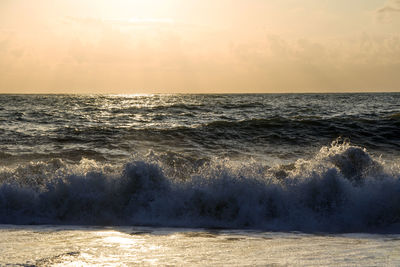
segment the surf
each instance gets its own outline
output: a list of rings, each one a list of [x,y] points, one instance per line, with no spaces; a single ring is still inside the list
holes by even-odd
[[[387,165],[382,159],[371,156],[366,149],[351,144],[347,141],[335,141],[329,146],[324,146],[312,158],[301,158],[290,164],[270,166],[262,162],[252,161],[237,163],[226,158],[198,163],[184,174],[176,164],[173,168],[154,153],[141,159],[134,159],[120,166],[83,159],[79,164],[67,163],[60,159],[24,164],[13,167],[3,167],[0,172],[0,224],[68,224],[91,225],[134,225],[260,229],[272,231],[304,231],[349,232],[400,231],[400,172],[397,164]]]

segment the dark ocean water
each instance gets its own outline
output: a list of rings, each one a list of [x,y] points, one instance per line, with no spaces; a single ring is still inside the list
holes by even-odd
[[[0,223],[25,224],[72,224],[147,225],[197,227],[250,228],[274,230],[331,231],[379,231],[400,232],[400,93],[382,93],[378,94],[292,94],[228,95],[109,95],[0,95]]]

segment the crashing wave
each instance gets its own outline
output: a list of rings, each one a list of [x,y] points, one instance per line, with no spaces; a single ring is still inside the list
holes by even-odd
[[[174,164],[152,154],[140,160],[134,160],[122,166],[103,165],[85,159],[77,166],[56,159],[46,162],[36,162],[15,167],[3,167],[0,171],[0,223],[17,224],[88,224],[111,225],[148,225],[165,226],[243,228],[283,231],[295,230],[306,231],[353,232],[400,231],[400,172],[398,166],[386,166],[382,160],[373,158],[365,149],[353,146],[348,142],[335,141],[328,147],[324,147],[311,159],[299,159],[294,164],[268,167],[259,162],[239,163],[227,160],[215,160],[211,162],[184,160]]]

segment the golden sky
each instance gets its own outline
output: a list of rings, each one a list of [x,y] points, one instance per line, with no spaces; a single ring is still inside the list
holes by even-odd
[[[357,91],[400,91],[400,0],[182,0],[0,0],[0,93],[228,93],[251,92],[332,92]]]

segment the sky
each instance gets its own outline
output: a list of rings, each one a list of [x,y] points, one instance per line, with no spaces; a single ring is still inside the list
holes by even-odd
[[[106,93],[115,94],[158,93],[255,93],[400,91],[400,0],[174,0],[0,0],[0,93]]]

